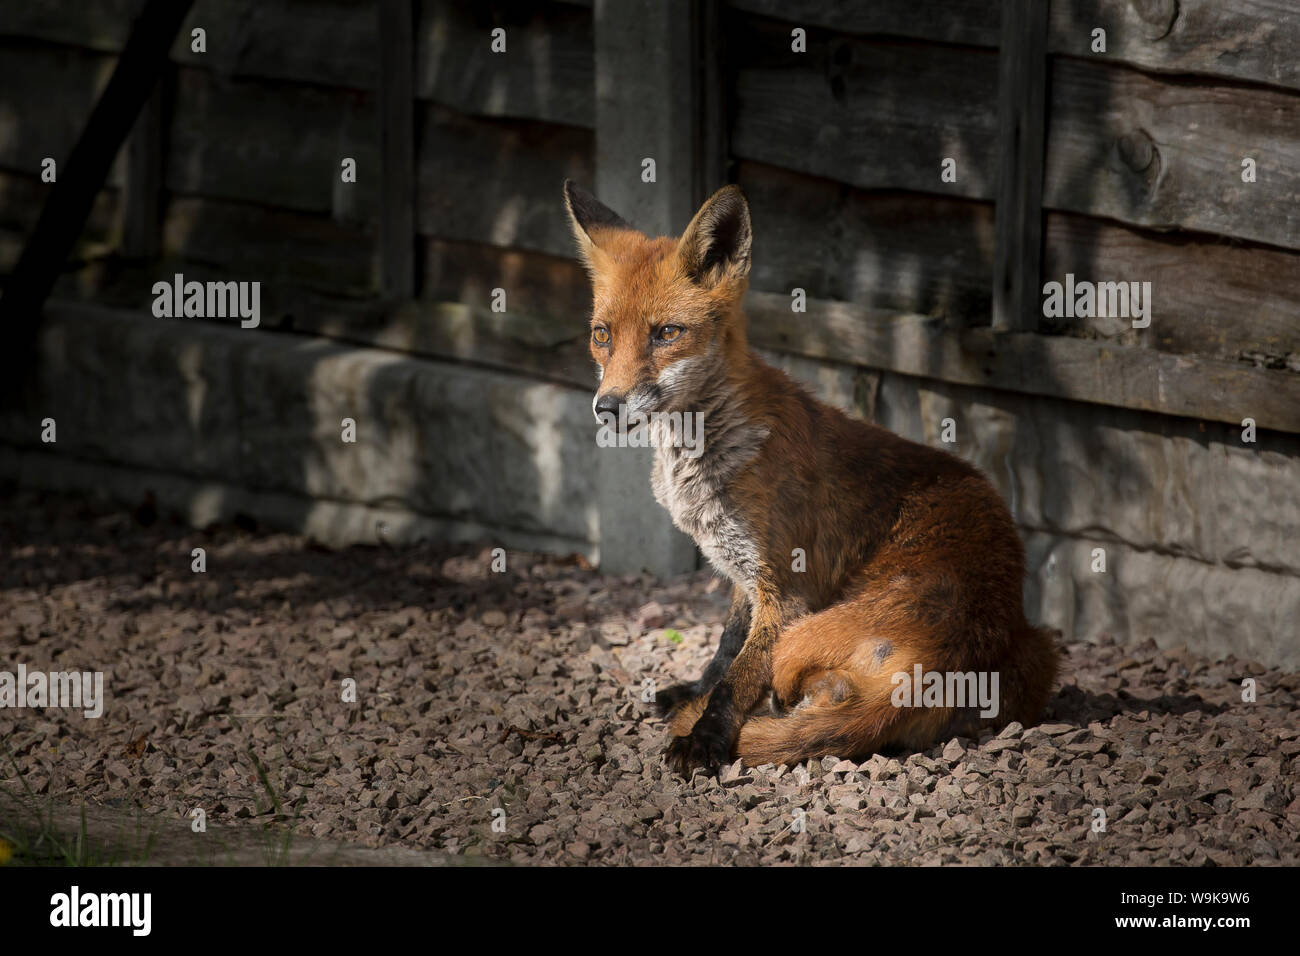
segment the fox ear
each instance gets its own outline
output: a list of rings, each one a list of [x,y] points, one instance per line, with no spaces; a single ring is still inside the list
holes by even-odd
[[[679,241],[678,253],[687,271],[695,281],[708,288],[725,281],[739,281],[747,277],[750,268],[752,233],[747,203],[738,185],[728,185],[714,193],[697,212]]]
[[[614,229],[634,229],[631,225],[597,199],[589,192],[566,178],[564,185],[565,203],[582,256],[590,264],[593,249],[599,247],[599,230]]]

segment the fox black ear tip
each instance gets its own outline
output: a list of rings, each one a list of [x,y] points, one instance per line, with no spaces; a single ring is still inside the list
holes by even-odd
[[[566,203],[571,209],[576,209],[594,199],[588,191],[571,178],[565,178],[563,185],[563,195]]]
[[[743,190],[738,184],[730,183],[719,188],[710,200],[714,202],[718,202],[727,206],[748,208],[748,202]]]

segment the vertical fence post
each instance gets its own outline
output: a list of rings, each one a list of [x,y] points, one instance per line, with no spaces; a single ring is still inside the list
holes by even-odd
[[[680,234],[708,191],[722,185],[717,146],[726,117],[710,114],[709,104],[719,104],[718,90],[707,88],[710,72],[700,67],[716,56],[716,14],[712,0],[594,0],[596,108],[596,196],[639,229],[651,236]],[[598,449],[598,503],[600,514],[600,563],[603,570],[617,574],[649,570],[663,577],[691,570],[697,565],[693,542],[674,528],[667,513],[653,498],[649,485],[652,449]],[[653,181],[648,181],[647,161],[653,161]]]
[[[1001,46],[999,60],[999,185],[996,197],[995,258],[992,327],[999,331],[1031,331],[1036,329],[1042,258],[1042,200],[1046,105],[1046,74],[1047,0],[1002,0]]]
[[[415,158],[415,97],[414,90],[415,50],[413,0],[381,0],[378,10],[380,46],[379,99],[381,166],[380,252],[382,293],[389,300],[400,301],[412,298],[416,293]]]

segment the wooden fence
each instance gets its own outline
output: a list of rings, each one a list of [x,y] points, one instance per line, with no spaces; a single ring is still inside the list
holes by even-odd
[[[158,274],[204,279],[254,273],[270,287],[266,325],[589,389],[592,379],[582,331],[589,298],[558,199],[564,177],[592,184],[603,200],[649,232],[678,232],[706,193],[727,180],[741,183],[750,199],[757,238],[749,310],[753,341],[773,353],[1022,396],[1105,407],[1235,427],[1249,417],[1290,456],[1300,429],[1300,29],[1300,10],[1260,0],[880,0],[868,4],[809,0],[643,0],[488,4],[426,0],[199,0],[173,51],[171,73],[100,196],[59,296],[143,308]],[[65,154],[124,41],[140,0],[82,3],[5,4],[0,25],[0,269],[10,268],[42,201],[41,160]],[[1070,275],[1091,281],[1150,281],[1152,317],[1146,328],[1109,317],[1045,317],[1042,284]],[[668,532],[644,545],[663,552],[662,570],[685,561]],[[339,182],[342,159],[356,159],[358,182]],[[656,183],[641,181],[643,158],[656,159]],[[191,49],[192,28],[206,29],[206,53]],[[791,313],[794,288],[807,293],[807,312]],[[491,310],[494,289],[507,290],[508,310]]]

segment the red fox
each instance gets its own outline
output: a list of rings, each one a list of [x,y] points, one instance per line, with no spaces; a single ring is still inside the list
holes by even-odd
[[[679,239],[646,237],[580,187],[565,181],[566,208],[593,287],[590,350],[599,370],[595,415],[703,412],[703,447],[689,454],[665,439],[657,442],[651,482],[656,498],[735,589],[717,653],[699,680],[660,691],[655,700],[669,717],[668,767],[688,777],[696,767],[712,772],[738,757],[747,765],[792,764],[822,756],[861,757],[885,748],[920,749],[976,726],[1037,721],[1055,682],[1060,654],[1053,632],[1029,625],[1023,611],[1024,551],[1011,515],[997,491],[977,469],[951,454],[924,446],[823,404],[749,348],[741,305],[748,284],[752,232],[748,206],[738,186],[725,186],[704,203]],[[974,677],[990,678],[997,700],[989,707],[972,706]]]

